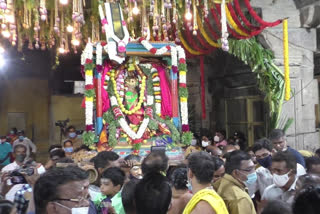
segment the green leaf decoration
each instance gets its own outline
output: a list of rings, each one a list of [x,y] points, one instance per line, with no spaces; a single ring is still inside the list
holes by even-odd
[[[113,81],[112,83],[111,78],[108,83],[108,87],[107,92],[108,90],[109,97],[116,95],[115,94],[113,86]]]
[[[90,90],[86,90],[84,93],[85,97],[94,97],[95,95],[95,90],[93,89],[88,89]]]
[[[150,119],[149,121],[148,128],[152,130],[158,130],[158,124],[154,119]]]
[[[185,64],[181,64],[181,62],[178,66],[178,70],[181,71],[186,71],[187,73],[187,65]]]
[[[106,122],[106,123],[110,124],[113,120],[114,122],[114,116],[111,109],[108,110],[108,111],[103,114],[103,118]]]
[[[114,121],[110,123],[109,126],[109,130],[108,143],[110,147],[114,147],[116,146],[118,141],[117,142],[116,133],[116,127],[117,129],[116,122]]]
[[[96,139],[95,133],[90,131],[89,132],[85,131],[82,135],[83,140],[85,145],[89,146],[94,144],[96,140],[95,137]]]
[[[181,143],[185,145],[190,145],[193,137],[193,133],[189,131],[187,132],[182,133],[181,139]]]
[[[92,69],[96,66],[92,63],[88,63],[90,64],[85,64],[85,70],[94,70]]]
[[[179,97],[189,98],[188,97],[188,89],[187,88],[179,87]]]
[[[141,143],[137,143],[139,144],[134,144],[133,147],[134,150],[140,150],[141,146]]]
[[[265,102],[268,103],[270,112],[270,129],[278,128],[282,106],[284,98],[285,87],[284,76],[283,72],[274,64],[274,57],[273,53],[269,50],[265,49],[257,40],[257,38],[253,37],[252,38],[243,40],[239,40],[229,39],[229,53],[242,60],[245,64],[249,65],[252,71],[257,74],[258,87],[262,91],[265,96]]]

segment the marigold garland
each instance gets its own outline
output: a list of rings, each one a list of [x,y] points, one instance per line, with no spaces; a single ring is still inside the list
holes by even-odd
[[[201,22],[200,16],[198,14],[197,16],[197,20],[199,28],[200,31],[202,35],[209,44],[214,47],[220,47],[222,46],[212,40],[211,39],[209,35],[208,37],[208,35],[203,27],[202,23]]]
[[[180,31],[178,34],[181,42],[184,47],[190,54],[195,55],[202,55],[202,53],[198,51],[192,49],[184,39],[181,34]]]
[[[249,37],[250,37],[250,33],[249,35],[246,31],[245,33],[245,29],[242,28],[242,25],[238,25],[232,17],[228,8],[227,5],[225,5],[225,9],[227,17],[228,22],[237,33],[242,36]]]
[[[288,40],[288,22],[286,18],[284,21],[283,19],[283,40],[284,64],[284,69],[285,87],[285,100],[289,100],[290,98],[290,78],[289,69],[289,65]]]

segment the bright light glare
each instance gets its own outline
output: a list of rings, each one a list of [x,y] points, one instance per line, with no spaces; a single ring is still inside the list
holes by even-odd
[[[3,55],[1,53],[0,56],[0,68],[3,68],[5,64],[5,60]]]
[[[2,35],[6,38],[9,38],[11,35],[9,31],[2,31]]]
[[[72,39],[72,44],[75,46],[79,46],[80,45],[80,41],[76,39],[74,39],[73,41]]]
[[[68,25],[66,29],[67,29],[67,32],[72,33],[74,29],[73,28],[71,25]]]
[[[59,53],[63,54],[64,52],[65,54],[65,49],[61,47],[59,49]]]
[[[10,23],[14,24],[15,22],[15,17],[12,15],[5,15],[6,20]]]
[[[60,4],[64,5],[68,4],[68,0],[60,0]]]
[[[5,49],[4,48],[0,46],[0,55],[2,55],[5,51]]]
[[[185,19],[189,21],[190,20],[192,19],[192,14],[189,12],[188,11],[185,15]]]
[[[138,15],[140,12],[139,8],[135,6],[132,10],[132,12],[134,15]]]

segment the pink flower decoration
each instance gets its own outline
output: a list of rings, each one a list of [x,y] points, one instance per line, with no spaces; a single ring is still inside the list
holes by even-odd
[[[107,22],[106,18],[105,18],[101,20],[102,25],[108,24],[108,20]]]
[[[122,53],[126,52],[126,47],[124,46],[118,46],[118,50],[121,54]]]
[[[123,19],[122,21],[122,25],[125,26],[126,26],[126,23]]]
[[[92,131],[93,129],[93,125],[86,125],[86,131]]]
[[[189,125],[182,125],[182,130],[183,132],[187,132],[190,131]]]

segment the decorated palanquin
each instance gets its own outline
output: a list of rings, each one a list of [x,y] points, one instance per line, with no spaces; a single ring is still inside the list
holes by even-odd
[[[85,76],[85,98],[83,104],[86,116],[86,131],[83,135],[84,143],[99,151],[110,150],[117,151],[122,157],[131,153],[143,156],[150,151],[151,146],[166,146],[168,156],[172,159],[182,157],[181,145],[187,145],[191,142],[192,134],[189,129],[188,120],[188,109],[187,102],[188,94],[186,82],[186,76],[187,70],[185,53],[183,48],[169,42],[149,42],[150,32],[146,32],[146,37],[141,37],[133,41],[130,37],[123,18],[121,8],[118,3],[105,3],[104,7],[100,6],[99,11],[103,29],[106,33],[106,42],[88,42],[81,58],[82,71]]]

